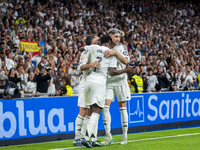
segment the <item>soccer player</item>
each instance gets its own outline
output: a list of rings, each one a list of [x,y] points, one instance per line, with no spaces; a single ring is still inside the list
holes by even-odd
[[[88,106],[85,105],[84,92],[84,87],[86,78],[90,70],[88,69],[92,68],[99,67],[100,63],[96,61],[92,62],[91,64],[87,64],[88,60],[89,51],[87,50],[85,51],[83,51],[80,58],[80,62],[79,65],[77,69],[82,71],[83,71],[82,79],[81,80],[79,86],[78,104],[79,108],[79,113],[76,119],[75,124],[75,137],[73,143],[76,146],[82,146],[81,142],[82,138],[84,138],[85,137],[86,129],[87,122],[89,121],[91,113],[91,111]],[[86,45],[97,45],[99,41],[98,42],[99,38],[93,34],[86,39]],[[84,67],[82,70],[79,68],[83,65],[85,65],[85,69]]]
[[[97,61],[101,63],[101,65],[100,66],[93,69],[92,69],[90,73],[86,79],[84,90],[85,94],[85,101],[86,105],[90,106],[92,111],[92,114],[88,123],[86,133],[85,140],[82,140],[82,144],[87,147],[101,146],[105,146],[96,140],[95,142],[94,139],[97,139],[97,131],[99,116],[101,111],[104,107],[105,103],[105,98],[106,84],[108,69],[110,67],[114,67],[115,69],[117,64],[117,60],[115,57],[105,58],[104,59],[104,54],[109,48],[108,49],[110,41],[111,43],[111,38],[107,35],[103,35],[100,39],[102,46],[96,45],[85,46],[85,50],[88,50],[90,54],[89,58],[90,60],[89,62],[91,63],[95,61]],[[81,69],[82,69],[86,66],[82,64]],[[89,141],[91,137],[91,144]]]
[[[130,98],[130,89],[128,85],[127,78],[127,74],[123,73],[123,74],[115,76],[114,77],[108,76],[106,88],[106,95],[105,106],[103,109],[103,120],[106,133],[106,138],[103,140],[102,144],[107,145],[112,143],[113,141],[111,133],[110,134],[111,128],[111,118],[109,110],[110,105],[113,100],[114,102],[115,95],[117,96],[118,102],[120,109],[121,117],[121,121],[123,133],[121,144],[127,144],[128,121],[128,117],[126,105],[126,101],[131,99]],[[120,70],[125,68],[128,62],[129,57],[128,56],[128,52],[126,47],[121,44],[120,45],[121,31],[119,30],[114,28],[109,31],[109,36],[111,37],[112,41],[111,46],[113,50],[108,50],[105,54],[105,58],[109,57],[113,55],[117,57],[118,59],[117,66],[117,70]]]

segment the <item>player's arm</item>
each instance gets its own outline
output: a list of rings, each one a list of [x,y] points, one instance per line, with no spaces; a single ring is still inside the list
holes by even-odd
[[[77,69],[83,71],[87,70],[91,68],[99,67],[100,65],[100,63],[96,61],[90,64],[89,63],[89,59],[90,55],[89,51],[88,51],[83,48],[82,49],[82,50],[86,50],[81,54],[80,61],[79,65]]]
[[[135,89],[135,92],[138,93],[138,87],[135,81],[135,79],[131,79],[131,85],[133,85]]]
[[[110,76],[121,75],[119,74],[128,73],[133,73],[134,71],[134,69],[133,69],[128,66],[129,67],[124,68],[126,69],[120,70],[116,70],[116,68],[111,67],[109,68],[109,72]]]
[[[90,64],[82,64],[80,67],[81,71],[83,71],[87,70],[91,68],[95,68],[100,66],[100,63],[97,61],[95,61]]]
[[[104,55],[104,57],[109,58],[107,57],[114,56],[120,60],[120,62],[124,64],[125,65],[129,64],[128,63],[128,59],[117,52],[117,50],[107,50],[107,51]]]

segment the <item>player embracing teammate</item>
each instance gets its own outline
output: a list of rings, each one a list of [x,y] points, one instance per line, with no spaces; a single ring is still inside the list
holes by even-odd
[[[121,33],[118,29],[111,29],[109,32],[109,36],[107,35],[102,36],[100,40],[103,46],[96,45],[86,46],[84,47],[88,54],[84,56],[88,62],[85,64],[80,64],[80,69],[83,71],[90,70],[88,75],[85,81],[84,90],[84,99],[87,106],[89,105],[92,111],[92,115],[88,122],[87,127],[85,139],[77,140],[83,145],[88,147],[101,146],[107,145],[112,143],[113,141],[110,131],[111,118],[110,116],[109,107],[114,98],[116,94],[117,96],[121,114],[121,119],[123,131],[123,135],[121,144],[127,144],[128,119],[127,111],[126,106],[126,100],[130,100],[130,90],[127,81],[127,74],[125,73],[131,72],[130,68],[126,68],[126,64],[128,63],[128,53],[126,48],[120,43]],[[102,143],[97,141],[97,131],[99,115],[103,108],[103,119],[106,132],[106,137]],[[91,65],[93,64],[93,66],[95,62],[95,68]],[[86,40],[92,36],[88,36]],[[91,137],[91,142],[89,141]],[[79,127],[79,131],[81,130]],[[107,50],[112,49],[114,50]],[[75,140],[76,143],[76,137]]]

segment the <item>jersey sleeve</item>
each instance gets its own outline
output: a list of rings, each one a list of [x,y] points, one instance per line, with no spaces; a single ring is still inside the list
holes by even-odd
[[[117,58],[113,56],[112,55],[111,60],[109,66],[109,67],[116,68],[117,68]]]
[[[124,45],[123,44],[123,49],[121,53],[121,55],[129,60],[128,50],[126,46]]]
[[[80,65],[87,64],[88,64],[89,56],[90,54],[88,50],[84,50],[86,51],[82,52],[79,63],[77,70],[80,71],[81,71],[80,67],[82,66]],[[86,47],[86,46],[85,45],[85,47]],[[87,45],[87,47],[88,47],[88,46]]]

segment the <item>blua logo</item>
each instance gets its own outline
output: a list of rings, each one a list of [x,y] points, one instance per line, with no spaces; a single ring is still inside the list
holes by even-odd
[[[16,105],[18,112],[18,114],[14,114],[13,112],[9,111],[4,112],[3,109],[3,104],[4,103],[0,102],[0,138],[11,138],[16,132],[17,131],[19,131],[19,133],[16,133],[20,136],[27,136],[27,129],[31,135],[36,135],[40,133],[43,134],[47,134],[47,130],[51,131],[53,133],[61,132],[65,132],[66,131],[66,127],[64,124],[64,109],[62,108],[58,109],[54,108],[49,111],[47,118],[45,115],[45,110],[43,109],[39,110],[39,117],[36,118],[34,115],[34,111],[32,110],[30,110],[24,111],[24,102],[22,101],[16,101]],[[5,130],[4,121],[8,119],[10,123],[10,128],[8,129],[6,128]],[[54,126],[53,119],[55,115],[58,119],[58,124],[57,122]],[[27,119],[28,117],[28,125],[26,129],[25,127],[25,119]],[[35,126],[35,122],[38,119],[39,124],[36,128]],[[47,123],[47,125],[45,125],[45,120]],[[18,115],[18,118],[16,118],[16,115]]]

